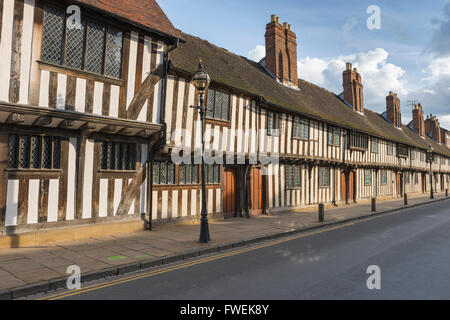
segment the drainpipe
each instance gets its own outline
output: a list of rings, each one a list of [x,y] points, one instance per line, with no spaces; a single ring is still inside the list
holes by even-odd
[[[162,129],[157,133],[158,135],[157,141],[152,145],[149,142],[149,147],[147,161],[147,190],[148,198],[147,205],[146,216],[148,216],[148,222],[147,226],[148,230],[152,230],[152,207],[153,203],[152,190],[153,186],[152,171],[151,165],[153,162],[155,153],[161,149],[166,146],[167,129],[167,125],[165,122],[165,114],[167,94],[167,87],[170,58],[170,53],[178,47],[179,43],[179,39],[176,39],[175,43],[164,53],[164,57],[163,61],[164,65],[163,82],[162,100],[161,102],[160,117],[159,121],[162,125]]]

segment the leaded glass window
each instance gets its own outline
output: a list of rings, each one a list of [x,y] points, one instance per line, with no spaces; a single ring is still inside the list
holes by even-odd
[[[204,168],[206,168],[205,177],[206,175],[206,183],[209,184],[219,184],[220,182],[220,165],[215,164],[213,165],[208,165]]]
[[[185,164],[181,164],[179,170],[179,183],[182,184],[198,184],[199,182],[199,166],[197,165]]]
[[[270,112],[269,114],[268,112],[267,125],[267,135],[270,136],[272,135],[274,127],[274,113]]]
[[[48,62],[56,64],[61,64],[62,62],[65,23],[66,19],[64,10],[51,6],[46,5],[45,8],[44,21],[42,43],[42,60]]]
[[[372,138],[371,148],[371,152],[374,153],[378,153],[378,148],[379,144],[378,143],[378,139],[376,138]]]
[[[382,185],[386,185],[387,183],[387,171],[385,170],[381,170],[381,183]]]
[[[91,21],[89,21],[87,25],[88,25],[87,41],[86,62],[86,71],[87,71],[99,74],[103,74],[104,45],[105,39],[105,26],[101,24]]]
[[[230,120],[229,109],[230,98],[229,94],[219,91],[213,89],[209,89],[207,96],[207,104],[206,117],[218,120],[228,121]]]
[[[66,41],[65,64],[66,66],[77,69],[82,70],[84,65],[85,40],[85,22],[84,17],[81,22],[80,28],[76,28],[72,29],[66,28]]]
[[[301,186],[301,171],[299,166],[295,165],[286,165],[285,168],[285,180],[286,188],[290,189],[291,188],[300,188]]]
[[[319,170],[319,187],[329,187],[330,185],[330,168],[324,167],[320,167]]]
[[[350,147],[354,149],[367,150],[368,150],[369,137],[367,135],[356,132],[352,132],[352,133],[350,136]]]
[[[388,141],[387,148],[387,155],[393,155],[394,153],[394,146],[392,142]]]
[[[123,33],[115,28],[109,27],[107,31],[106,54],[105,75],[110,76],[116,78],[120,78],[121,71],[122,47],[123,37]]]
[[[309,140],[309,128],[310,124],[308,119],[301,118],[297,117],[294,117],[293,126],[293,138],[305,140]]]
[[[364,182],[366,186],[372,185],[372,170],[368,169],[367,169],[365,170],[364,171]]]
[[[103,170],[122,171],[132,171],[136,170],[136,144],[131,143],[115,142],[101,142],[101,167]]]
[[[61,143],[61,138],[49,136],[37,136],[19,135],[11,134],[9,140],[9,159],[8,164],[10,169],[60,169]]]
[[[67,17],[63,8],[47,5],[45,7],[42,46],[42,51],[41,60],[50,63],[65,66],[79,70],[90,72],[120,79],[122,64],[123,32],[113,27],[103,23],[100,23],[90,18],[82,17],[80,28],[67,28]]]
[[[339,146],[340,144],[340,134],[341,132],[339,128],[333,127],[328,127],[328,144],[334,146]]]
[[[175,166],[172,162],[164,161],[156,161],[152,163],[152,167],[153,183],[155,185],[171,185],[175,184]]]

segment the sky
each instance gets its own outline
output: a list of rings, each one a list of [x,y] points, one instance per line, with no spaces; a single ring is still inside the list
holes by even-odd
[[[396,92],[401,100],[403,123],[407,124],[411,119],[412,101],[420,102],[426,115],[437,115],[443,127],[450,129],[450,0],[419,1],[415,0],[385,0],[381,1],[369,0],[282,0],[278,1],[258,0],[206,0],[202,2],[191,0],[156,0],[177,29],[199,37],[239,55],[258,61],[265,56],[265,26],[270,20],[270,14],[276,14],[282,22],[290,23],[293,31],[297,34],[299,78],[312,82],[337,94],[342,93],[342,74],[346,62],[352,62],[362,75],[364,88],[365,107],[381,113],[385,111],[386,102],[385,97],[392,91]],[[368,28],[368,21],[372,22],[373,11],[368,12],[369,6],[377,6],[380,11],[380,28]]]

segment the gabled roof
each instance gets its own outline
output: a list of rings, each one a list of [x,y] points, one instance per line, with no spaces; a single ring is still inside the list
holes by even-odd
[[[167,36],[178,38],[180,38],[180,32],[173,25],[159,6],[155,0],[75,0],[82,5],[86,5],[94,9],[99,9],[104,12],[123,19],[142,27]]]
[[[278,82],[259,64],[244,57],[239,56],[199,38],[185,34],[181,34],[186,43],[180,43],[179,47],[171,53],[171,68],[192,74],[197,70],[199,58],[202,58],[204,68],[214,82],[260,97],[270,105],[326,122],[362,132],[378,137],[424,149],[428,149],[431,143],[435,151],[444,155],[450,157],[450,150],[444,146],[438,144],[429,138],[423,139],[405,125],[401,130],[396,128],[377,113],[366,109],[364,115],[355,112],[342,100],[334,93],[303,80],[299,80],[299,90],[292,89]]]

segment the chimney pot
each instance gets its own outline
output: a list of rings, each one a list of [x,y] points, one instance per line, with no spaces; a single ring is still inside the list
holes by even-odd
[[[346,70],[351,71],[352,69],[352,63],[347,62],[346,65]]]
[[[275,21],[276,15],[272,14],[271,17],[271,22],[274,22]]]

